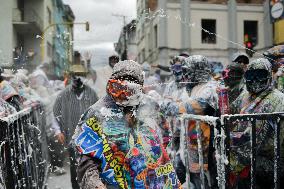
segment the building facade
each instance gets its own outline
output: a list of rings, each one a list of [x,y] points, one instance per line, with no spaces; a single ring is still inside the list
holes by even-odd
[[[6,36],[1,38],[0,47],[1,52],[0,57],[0,65],[6,67],[10,67],[17,63],[19,67],[23,64],[24,66],[30,70],[35,67],[41,63],[41,52],[40,45],[43,39],[45,41],[42,43],[46,46],[45,51],[46,56],[44,57],[48,60],[51,60],[52,56],[50,52],[52,48],[52,37],[47,36],[42,38],[42,33],[47,25],[51,22],[52,16],[52,7],[51,3],[47,0],[10,0],[12,1],[1,0],[0,15],[1,13],[0,24],[0,36]]]
[[[269,20],[266,16],[267,10],[265,7],[270,5],[264,4],[262,0],[247,1],[223,0],[198,1],[178,0],[144,0],[142,1],[137,1],[137,9],[138,21],[136,30],[138,43],[138,61],[141,62],[147,61],[151,64],[157,64],[168,65],[170,59],[176,55],[183,51],[187,51],[191,54],[201,54],[206,56],[212,61],[217,62],[221,62],[225,65],[229,63],[233,52],[245,50],[243,49],[246,34],[254,42],[254,50],[261,52],[272,45],[272,26]],[[261,56],[255,52],[254,56]]]
[[[123,56],[123,54],[125,51],[126,48],[127,50],[127,59],[134,60],[136,61],[137,59],[137,47],[136,28],[136,20],[132,20],[130,23],[125,26],[124,26],[123,30],[122,30],[117,43],[114,44],[115,48],[116,53],[117,52],[120,57],[121,60]]]
[[[57,13],[54,4],[54,0],[0,0],[0,35],[2,36],[0,42],[0,66],[10,68],[27,68],[30,72],[39,65],[44,62],[52,62],[54,59],[54,49],[61,48],[54,43],[54,36],[61,34],[62,30],[56,30],[58,28],[50,27],[54,22],[54,20],[58,18],[57,15],[62,13]],[[69,6],[67,13],[73,15],[73,14]],[[70,19],[70,16],[64,14],[64,18]],[[64,5],[62,10],[66,10]],[[65,13],[67,12],[63,11],[61,12]],[[73,32],[72,37],[73,39]]]
[[[73,25],[69,23],[73,23],[75,18],[70,6],[66,5],[61,1],[63,0],[53,0],[54,14],[54,24],[56,24],[54,27],[55,32],[53,36],[53,40],[54,44],[52,66],[53,66],[54,74],[59,77],[63,76],[63,72],[66,70],[69,70],[70,64],[72,63],[73,47]]]

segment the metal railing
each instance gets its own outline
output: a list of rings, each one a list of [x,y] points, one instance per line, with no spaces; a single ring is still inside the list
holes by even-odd
[[[203,165],[204,159],[202,141],[202,135],[200,127],[200,122],[207,123],[214,131],[214,138],[213,143],[215,150],[215,155],[218,187],[222,189],[230,188],[229,182],[230,168],[231,139],[231,135],[233,131],[235,125],[240,124],[244,122],[248,122],[251,128],[249,133],[250,137],[250,188],[253,189],[256,187],[256,174],[257,140],[256,133],[257,135],[256,126],[258,121],[262,121],[262,124],[266,123],[270,125],[273,129],[274,161],[274,189],[280,189],[280,130],[280,126],[284,120],[284,112],[275,113],[246,114],[224,115],[220,117],[203,116],[187,114],[175,119],[179,121],[181,129],[184,129],[183,132],[186,138],[188,140],[188,122],[192,120],[196,122],[197,140],[200,171],[201,187],[202,189],[205,188],[205,174]],[[184,150],[185,156],[185,161],[187,174],[187,188],[190,188],[189,158],[190,154],[189,154],[188,150]],[[188,149],[189,141],[184,139],[184,149]]]
[[[251,163],[250,170],[250,176],[251,184],[250,188],[253,189],[256,187],[256,168],[257,146],[258,148],[257,141],[257,129],[256,131],[257,124],[263,124],[261,125],[267,124],[268,127],[272,128],[273,135],[274,155],[274,189],[280,189],[280,150],[280,135],[281,125],[283,126],[284,116],[284,112],[278,112],[276,113],[270,113],[248,114],[225,115],[221,117],[222,125],[222,130],[224,130],[226,134],[225,147],[226,145],[226,153],[229,159],[231,148],[230,146],[231,142],[230,136],[232,127],[236,124],[241,124],[244,122],[249,122],[251,127],[250,134],[250,159]],[[229,178],[229,170],[230,172],[229,164],[225,165],[226,175],[226,180],[230,179]],[[258,121],[262,121],[262,123],[257,123]],[[265,139],[268,140],[268,138]],[[228,186],[228,184],[225,185]]]
[[[0,187],[7,189],[40,189],[44,188],[46,183],[48,166],[47,165],[48,154],[45,130],[45,115],[42,106],[38,105],[28,108],[10,116],[0,119],[0,153]]]

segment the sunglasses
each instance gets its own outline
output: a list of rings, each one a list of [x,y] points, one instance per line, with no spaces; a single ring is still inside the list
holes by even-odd
[[[133,95],[134,94],[136,94],[139,89],[140,91],[141,85],[134,83],[119,80],[113,79],[111,79],[108,81],[107,90],[113,97],[119,98],[123,98],[124,99]]]
[[[252,70],[247,70],[244,75],[246,81],[251,81],[255,80],[259,81],[263,81],[269,78],[269,72],[267,70],[261,69],[256,69]]]

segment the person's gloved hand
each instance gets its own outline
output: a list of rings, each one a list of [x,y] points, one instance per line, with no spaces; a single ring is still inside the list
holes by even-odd
[[[60,133],[56,135],[56,139],[57,139],[59,143],[64,144],[65,140],[65,137],[63,133]]]

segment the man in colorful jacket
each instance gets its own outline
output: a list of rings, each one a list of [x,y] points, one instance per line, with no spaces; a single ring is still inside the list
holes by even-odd
[[[172,164],[165,150],[162,145],[159,129],[158,114],[154,101],[147,97],[142,91],[144,79],[141,66],[137,63],[133,61],[121,61],[115,65],[112,75],[107,84],[107,95],[102,98],[89,109],[82,118],[77,128],[73,139],[81,155],[78,170],[78,177],[81,187],[85,189],[100,188],[143,188],[158,189],[181,188]]]

